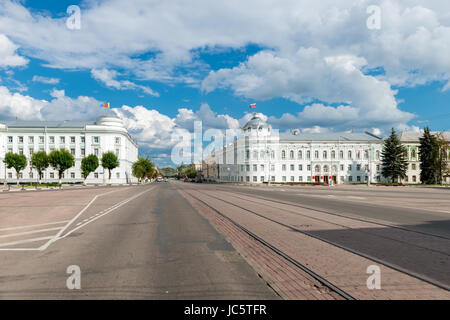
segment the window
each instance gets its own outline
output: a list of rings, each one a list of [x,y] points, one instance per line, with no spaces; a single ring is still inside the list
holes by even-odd
[[[314,155],[315,159],[318,159],[319,157],[319,152],[317,151],[315,151]]]
[[[293,176],[291,176],[290,179],[291,182],[295,182],[295,177]]]
[[[246,171],[249,172],[250,170],[250,165],[246,165]]]
[[[22,142],[24,141],[23,136],[19,136],[18,138],[18,142],[20,143],[24,143]]]
[[[85,143],[85,137],[81,137],[81,143]]]
[[[302,152],[300,149],[298,152],[298,159],[302,159]]]
[[[340,167],[340,171],[344,171],[344,165],[341,164]]]
[[[351,176],[349,176],[348,179],[349,182],[352,182],[353,181],[353,177]]]
[[[98,179],[99,176],[97,172],[94,173],[94,178],[97,179]]]
[[[307,165],[307,171],[311,171],[311,165]]]
[[[303,177],[301,176],[297,177],[300,178],[298,180],[299,182],[303,182]]]
[[[19,154],[23,154],[23,148],[19,148]]]
[[[416,158],[416,151],[415,150],[411,150],[411,158],[414,159]]]
[[[308,176],[307,179],[308,182],[311,182],[311,176]]]
[[[120,179],[120,172],[117,172],[116,174],[116,178],[119,179]]]
[[[284,150],[282,150],[281,156],[283,160],[286,159],[286,151]]]
[[[282,166],[282,171],[286,171],[286,166],[284,163]]]
[[[271,164],[270,171],[275,171],[275,165],[273,164]]]
[[[316,165],[314,171],[317,173],[321,172],[320,171],[320,166],[318,165]]]
[[[323,151],[323,159],[327,159],[327,151]]]
[[[331,159],[335,159],[336,155],[336,153],[333,149],[333,151],[331,151]]]
[[[275,176],[271,176],[271,181],[274,182],[275,182]]]
[[[367,150],[365,150],[364,155],[364,159],[368,159],[369,157],[369,151]]]
[[[357,150],[356,153],[356,158],[359,159],[361,158],[360,151],[361,150]]]
[[[324,173],[328,173],[329,171],[329,169],[327,165],[324,165],[323,167],[323,171]]]
[[[253,171],[257,171],[257,166],[255,163],[253,166]]]
[[[301,171],[303,170],[303,168],[301,164],[299,165],[298,166],[298,170]]]
[[[29,142],[28,140],[29,144],[34,144],[34,136],[29,136],[28,138]]]
[[[115,144],[120,144],[120,137],[115,137]]]
[[[380,170],[380,165],[376,165],[376,171],[379,172]]]
[[[97,157],[99,154],[99,149],[98,148],[94,148],[94,153]]]
[[[352,158],[352,151],[348,151],[348,159],[351,160]]]
[[[293,171],[295,170],[295,167],[292,163],[290,166],[290,170]]]
[[[361,176],[357,176],[357,182],[361,182]]]
[[[70,174],[72,179],[76,178],[75,177],[75,173],[74,172],[70,172],[72,173]]]
[[[352,169],[352,165],[348,165],[348,171],[351,171]]]
[[[286,181],[286,176],[282,176],[282,182],[286,182],[287,180]]]
[[[75,137],[73,136],[70,137],[71,143],[75,143]]]
[[[50,136],[49,138],[50,144],[54,144],[55,142],[55,137],[54,136]]]
[[[65,138],[66,137],[62,136],[60,138],[60,143],[65,143]]]
[[[246,182],[250,182],[250,177],[248,176],[246,176]]]
[[[412,177],[412,181],[415,182],[417,181],[416,177],[414,174]]]
[[[307,151],[307,159],[311,159],[311,152],[309,151]]]
[[[93,138],[93,143],[97,144],[100,143],[100,137],[96,136],[94,137]]]
[[[34,151],[33,149],[29,149],[29,151],[30,159],[33,155]]]
[[[260,170],[263,171],[265,170],[265,166],[263,165],[264,164],[260,165]]]
[[[339,153],[339,158],[342,159],[344,158],[344,153],[345,152],[341,151]]]
[[[12,136],[8,136],[8,143],[13,143],[13,137]]]
[[[359,164],[358,163],[356,167],[358,172],[359,171],[361,170],[361,165]]]
[[[253,176],[252,179],[253,177],[253,182],[257,182],[257,176]]]
[[[12,178],[12,174],[10,171],[8,174],[8,178],[11,179]]]
[[[376,151],[376,159],[379,160],[380,160],[380,151]]]
[[[85,148],[81,148],[81,156],[84,157],[85,155]]]
[[[73,156],[75,156],[75,148],[71,148],[70,151]]]
[[[292,149],[290,152],[290,159],[294,159],[294,152]]]
[[[44,136],[39,136],[39,143],[42,144],[44,143]]]
[[[54,174],[52,171],[50,174],[50,178],[53,179],[54,179]]]
[[[416,164],[411,164],[411,166],[412,170],[416,170]]]
[[[250,157],[250,151],[248,150],[245,151],[245,157],[247,161]]]

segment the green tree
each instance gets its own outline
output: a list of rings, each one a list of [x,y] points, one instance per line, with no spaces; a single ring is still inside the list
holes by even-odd
[[[94,172],[98,167],[99,166],[99,162],[98,158],[95,154],[91,154],[86,157],[83,158],[81,162],[81,169],[84,180],[84,184],[86,184],[86,180],[90,173]]]
[[[118,158],[114,152],[110,151],[108,152],[107,152],[102,155],[101,162],[102,167],[108,169],[109,175],[109,182],[111,179],[111,171],[116,168],[120,166],[120,162],[119,162]]]
[[[382,175],[386,178],[390,179],[392,183],[397,182],[399,178],[405,178],[408,165],[406,157],[406,148],[402,145],[393,127],[391,134],[389,138],[385,140],[382,153]]]
[[[75,164],[75,160],[73,155],[68,151],[64,149],[60,149],[62,150],[54,150],[48,155],[50,165],[56,170],[58,171],[59,184],[61,185],[61,181],[63,173],[68,169],[74,166]]]
[[[424,130],[423,136],[419,139],[420,143],[420,148],[419,152],[420,158],[420,167],[421,171],[420,173],[420,177],[422,184],[435,184],[437,181],[437,173],[438,159],[439,147],[437,139],[434,135],[433,136],[427,126]]]
[[[21,172],[25,168],[27,164],[27,160],[25,156],[22,154],[17,154],[10,152],[7,152],[3,161],[7,167],[9,169],[14,168],[16,172],[17,181],[17,185],[19,185],[19,180],[20,170]]]
[[[31,160],[31,165],[38,171],[39,179],[39,185],[41,182],[41,178],[42,180],[43,173],[49,166],[49,159],[47,153],[44,151],[40,151],[33,154]]]
[[[437,180],[439,184],[443,184],[444,176],[447,176],[450,172],[448,158],[448,153],[450,149],[450,142],[445,139],[444,134],[443,132],[440,133],[436,135],[437,149],[438,147],[437,153],[436,170],[437,176]]]
[[[138,160],[133,163],[132,168],[132,174],[139,179],[140,183],[143,178],[144,178],[149,175],[153,177],[156,173],[155,167],[152,161],[148,159],[143,157],[139,157]]]

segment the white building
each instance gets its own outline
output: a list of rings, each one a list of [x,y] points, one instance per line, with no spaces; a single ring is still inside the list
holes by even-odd
[[[381,155],[383,142],[381,138],[369,133],[301,133],[298,129],[290,132],[279,133],[261,119],[258,115],[254,114],[252,119],[242,128],[242,134],[232,143],[216,151],[205,160],[203,166],[203,174],[205,179],[214,179],[218,181],[259,183],[268,182],[294,183],[311,182],[332,183],[336,184],[347,183],[366,183],[368,178],[371,182],[383,181],[381,174]]]
[[[138,145],[129,134],[123,124],[122,120],[112,115],[99,117],[95,122],[73,121],[8,121],[0,122],[0,180],[4,182],[5,177],[8,182],[16,182],[16,174],[14,169],[7,169],[3,161],[6,153],[11,152],[24,154],[27,158],[28,164],[21,174],[21,182],[36,182],[38,178],[38,172],[30,167],[31,155],[35,152],[44,151],[48,153],[56,149],[67,149],[75,156],[75,167],[68,169],[65,173],[62,181],[72,183],[84,181],[80,170],[82,157],[91,154],[96,154],[100,160],[103,153],[113,151],[119,158],[120,166],[112,171],[111,183],[116,184],[134,182],[138,180],[132,176],[132,163],[138,159]],[[108,171],[102,168],[100,163],[99,168],[88,176],[87,183],[108,183]],[[50,167],[44,173],[43,182],[58,182],[58,176],[57,171]]]

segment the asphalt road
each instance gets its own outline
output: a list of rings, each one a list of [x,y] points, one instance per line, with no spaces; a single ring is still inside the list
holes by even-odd
[[[58,240],[38,248],[42,250],[12,251],[4,246],[5,251],[0,251],[0,299],[277,299],[278,297],[222,236],[178,193],[170,183],[160,183],[132,189],[124,189],[95,200],[102,202],[100,207],[91,206],[62,231]],[[81,289],[68,290],[66,283],[71,274],[66,273],[68,266],[77,265],[81,272]],[[116,205],[119,200],[123,201],[122,205],[110,211],[105,208]],[[59,197],[69,196],[70,192],[64,192]],[[103,215],[95,213],[102,208]],[[93,217],[84,220],[86,215]],[[127,195],[120,198],[122,193]]]

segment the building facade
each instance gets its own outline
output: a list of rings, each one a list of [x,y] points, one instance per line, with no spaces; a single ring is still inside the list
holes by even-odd
[[[124,126],[122,120],[112,115],[99,117],[95,122],[71,121],[12,121],[0,122],[0,181],[16,182],[16,174],[14,168],[8,169],[3,161],[6,153],[11,152],[23,154],[27,157],[27,166],[21,173],[21,182],[36,182],[38,178],[38,172],[30,166],[30,162],[32,154],[39,151],[45,151],[49,154],[52,150],[63,149],[70,151],[75,158],[75,166],[65,171],[62,183],[74,183],[84,181],[81,172],[81,162],[84,157],[90,154],[96,154],[100,161],[102,154],[109,151],[114,152],[119,158],[120,166],[112,171],[110,183],[121,184],[138,181],[132,174],[132,163],[138,159],[138,146]],[[88,183],[109,183],[107,170],[101,167],[101,162],[96,171],[90,174],[86,181]],[[58,172],[53,168],[49,167],[44,173],[43,182],[58,182]]]
[[[420,138],[424,135],[420,132],[403,132],[399,134],[399,138],[403,145],[405,146],[407,151],[408,169],[406,174],[406,178],[402,180],[403,183],[416,184],[421,183],[420,176],[420,159],[419,155],[420,147]],[[443,180],[444,183],[450,183],[450,176],[448,173],[444,175]],[[448,141],[450,141],[450,132],[443,132],[443,138]],[[450,150],[447,150],[448,159],[450,159]],[[433,135],[437,135],[439,132],[432,132]]]
[[[256,183],[270,182],[283,183],[303,183],[312,182],[330,184],[379,182],[384,181],[381,174],[381,154],[384,140],[370,133],[302,133],[298,130],[280,133],[274,130],[255,113],[252,118],[242,129],[242,134],[233,142],[214,152],[203,163],[203,174],[204,178],[218,181]]]

